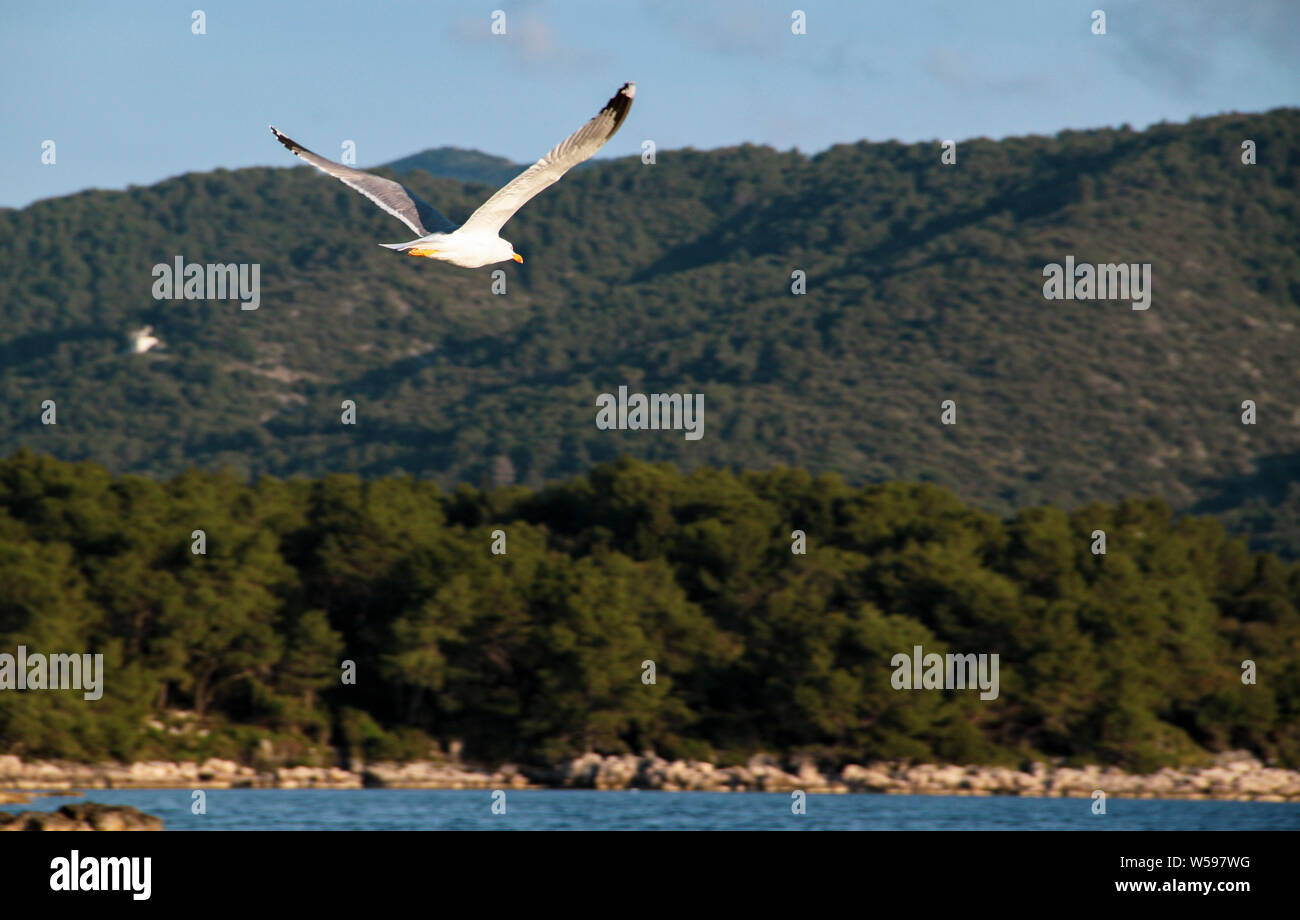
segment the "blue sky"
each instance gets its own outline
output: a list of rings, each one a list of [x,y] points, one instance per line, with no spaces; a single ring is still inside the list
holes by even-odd
[[[1260,111],[1295,103],[1300,83],[1300,0],[841,0],[491,0],[487,2],[344,0],[232,2],[9,3],[0,37],[0,203],[9,207],[84,189],[146,185],[183,172],[262,165],[298,165],[269,135],[268,123],[335,160],[343,140],[353,140],[363,168],[435,146],[466,146],[529,163],[587,118],[627,79],[638,81],[638,97],[629,121],[602,153],[607,157],[638,153],[645,138],[664,150],[758,143],[813,153],[840,142],[1009,136],[1128,123],[1134,127],[1230,111]],[[1107,35],[1091,34],[1091,11],[1107,13]],[[807,35],[791,34],[793,9],[806,13]],[[506,35],[491,34],[493,10],[506,12]],[[191,33],[192,10],[206,13],[206,35]],[[56,164],[41,164],[43,141],[56,141]]]

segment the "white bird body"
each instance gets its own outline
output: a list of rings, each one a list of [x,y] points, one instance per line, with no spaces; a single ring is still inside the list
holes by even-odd
[[[588,159],[615,134],[628,112],[635,94],[635,83],[625,83],[597,115],[492,196],[459,227],[402,184],[320,157],[270,126],[277,139],[294,154],[358,192],[422,236],[409,242],[379,245],[411,255],[432,258],[470,269],[510,260],[523,263],[523,257],[515,252],[512,244],[500,237],[500,228],[531,199],[558,180],[571,168]]]
[[[495,263],[514,259],[516,255],[512,245],[495,233],[477,233],[470,231],[459,230],[451,233],[435,233],[407,243],[389,244],[379,244],[387,248],[415,255],[422,255],[467,268],[476,268]]]
[[[146,326],[129,334],[128,348],[130,353],[139,354],[145,353],[157,346],[161,346],[161,340],[152,335],[153,326]]]

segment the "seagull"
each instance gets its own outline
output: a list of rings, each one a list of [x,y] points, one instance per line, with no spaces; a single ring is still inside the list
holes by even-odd
[[[532,198],[559,180],[570,169],[594,155],[617,131],[629,111],[635,92],[635,82],[626,82],[594,117],[488,199],[459,227],[401,183],[333,162],[310,151],[271,126],[272,133],[290,152],[360,193],[421,236],[406,243],[379,244],[412,256],[431,258],[471,269],[510,260],[522,263],[524,258],[515,252],[511,243],[499,237],[500,228]]]
[[[129,333],[128,338],[128,353],[139,354],[145,353],[155,347],[163,347],[160,339],[152,335],[153,329],[151,324]]]

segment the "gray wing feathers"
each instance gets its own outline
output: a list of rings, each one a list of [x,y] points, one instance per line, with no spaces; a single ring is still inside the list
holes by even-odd
[[[271,131],[283,145],[300,158],[360,193],[391,215],[397,218],[422,237],[433,233],[454,231],[457,227],[443,215],[413,192],[398,182],[384,178],[331,161],[303,147],[271,126]]]
[[[614,135],[626,117],[635,94],[635,83],[625,83],[596,116],[560,143],[534,164],[497,192],[473,213],[461,228],[467,231],[497,233],[506,221],[531,199],[561,178],[568,170],[591,157]]]

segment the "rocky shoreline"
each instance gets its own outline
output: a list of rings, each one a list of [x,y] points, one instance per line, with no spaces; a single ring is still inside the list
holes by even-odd
[[[163,831],[163,822],[160,818],[146,814],[131,806],[106,805],[95,803],[78,803],[64,806],[53,812],[23,812],[11,813],[0,811],[0,831],[113,831],[134,830]]]
[[[84,789],[232,788],[325,789],[393,788],[440,789],[552,788],[730,792],[735,791],[965,795],[1007,795],[1037,797],[1089,797],[1096,789],[1114,797],[1284,802],[1300,800],[1300,771],[1268,767],[1246,753],[1236,752],[1218,757],[1212,766],[1184,769],[1165,768],[1146,776],[1098,766],[1070,767],[1035,763],[1023,771],[1006,767],[921,764],[893,761],[849,766],[824,774],[809,760],[783,762],[768,755],[756,755],[744,765],[721,767],[706,762],[663,759],[653,755],[585,755],[550,768],[504,767],[484,769],[455,762],[368,763],[351,770],[335,767],[283,767],[261,770],[227,760],[83,764],[48,761],[25,762],[14,756],[0,756],[0,788],[12,795],[39,791],[65,794]]]

